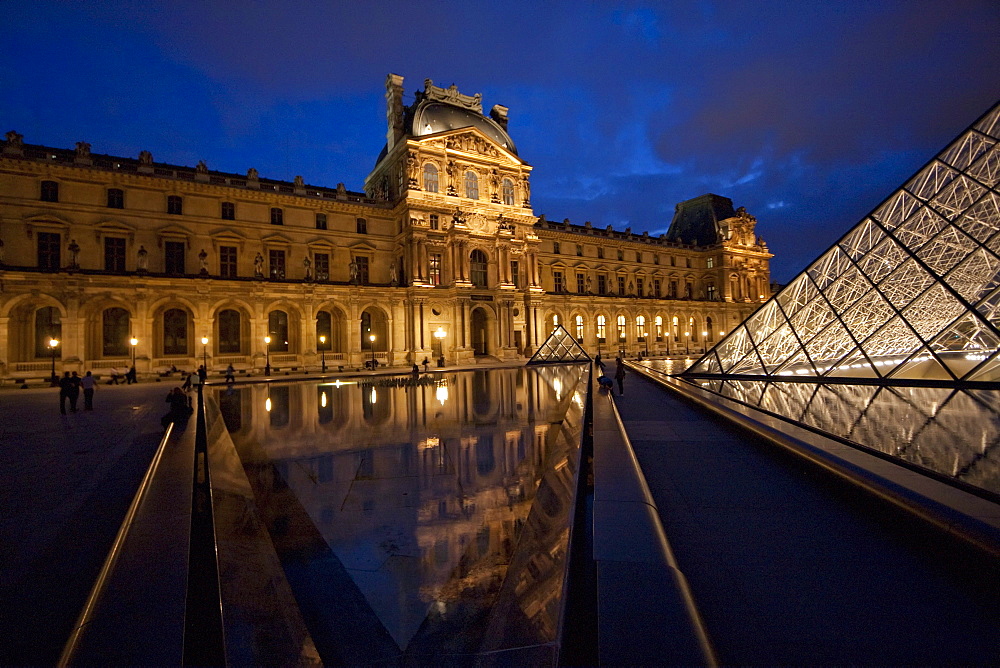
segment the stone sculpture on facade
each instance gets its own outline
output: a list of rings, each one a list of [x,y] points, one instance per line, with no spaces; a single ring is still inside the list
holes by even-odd
[[[263,269],[264,261],[263,257],[260,252],[257,252],[253,261],[254,267],[254,273],[255,277],[259,278],[263,278]]]

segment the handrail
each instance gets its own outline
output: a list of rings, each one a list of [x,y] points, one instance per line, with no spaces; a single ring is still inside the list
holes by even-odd
[[[118,561],[125,542],[139,508],[145,499],[152,481],[158,468],[173,430],[174,423],[170,423],[162,437],[149,467],[124,518],[111,548],[107,556],[85,604],[64,647],[57,664],[60,668],[70,665],[77,651],[84,630],[90,623],[98,603],[104,592],[107,580]]]

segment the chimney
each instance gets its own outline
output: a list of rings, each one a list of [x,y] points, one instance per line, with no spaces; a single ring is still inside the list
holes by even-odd
[[[386,80],[387,126],[387,149],[390,153],[395,145],[404,135],[403,121],[403,76],[389,73]]]
[[[500,125],[502,129],[506,132],[508,128],[508,108],[498,104],[493,106],[490,112],[490,117]]]

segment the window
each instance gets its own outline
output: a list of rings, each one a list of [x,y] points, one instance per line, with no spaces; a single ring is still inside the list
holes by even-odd
[[[286,263],[285,262],[285,250],[269,249],[269,276],[272,280],[285,278]]]
[[[661,294],[661,279],[654,279],[653,284],[653,297],[659,298]]]
[[[219,312],[218,317],[218,348],[220,354],[237,354],[241,352],[241,317],[238,311],[231,309],[226,309]]]
[[[510,261],[511,277],[511,282],[516,288],[520,288],[519,261]]]
[[[644,279],[641,277],[636,277],[636,286],[637,294],[640,298],[644,296]]]
[[[514,205],[515,201],[514,184],[512,180],[508,178],[505,178],[502,183],[502,193],[503,203],[506,205]]]
[[[235,207],[234,203],[230,202],[221,202],[221,218],[225,220],[235,220]]]
[[[58,233],[40,232],[37,235],[37,240],[38,268],[48,270],[59,270],[61,262],[60,253],[61,235]]]
[[[317,313],[316,334],[317,350],[332,351],[332,317],[329,311],[320,311]],[[320,341],[321,337],[325,338],[325,341]]]
[[[582,256],[584,255],[583,246],[577,243],[576,248],[576,255],[578,256]]]
[[[620,249],[617,252],[617,258],[620,262],[624,260],[624,251]]]
[[[669,289],[668,298],[677,298],[677,280],[671,280],[669,284]]]
[[[691,268],[692,265],[690,256],[689,258],[688,256],[686,259],[685,257],[685,265],[687,268]]]
[[[678,317],[674,316],[672,320],[673,337],[675,342],[680,340],[679,331],[679,322]]]
[[[635,258],[636,262],[640,263],[643,261],[642,254],[640,251],[636,251],[635,254]]]
[[[329,281],[329,253],[315,253],[313,259],[316,280],[321,281]]]
[[[603,295],[607,293],[607,274],[598,274],[598,294]]]
[[[43,202],[59,202],[59,184],[54,181],[42,181],[42,196],[41,198]]]
[[[584,316],[580,315],[575,316],[575,321],[576,337],[579,342],[583,343],[584,333],[584,328],[583,317]]]
[[[487,278],[487,273],[488,259],[483,251],[477,249],[472,251],[470,258],[470,277],[471,281],[475,287],[484,288],[488,287]]]
[[[653,255],[653,260],[655,265],[659,265],[660,263],[660,255],[658,254]]]
[[[604,249],[602,246],[598,246],[597,251],[597,257],[600,259],[604,259]]]
[[[327,215],[324,213],[315,213],[315,223],[316,229],[324,230],[328,229],[327,219]]]
[[[354,258],[358,271],[357,275],[359,284],[366,285],[369,283],[369,258],[366,256],[355,256]]]
[[[221,246],[219,249],[219,258],[220,266],[219,275],[224,278],[235,278],[237,275],[237,247],[229,246]]]
[[[356,232],[359,234],[367,234],[368,230],[367,229],[367,220],[363,218],[356,218]]]
[[[670,264],[670,266],[675,266],[676,264],[676,260],[674,256],[669,256]]]
[[[710,269],[714,268],[714,257],[710,257],[706,259],[706,269]]]
[[[129,312],[122,308],[117,307],[104,310],[102,316],[102,357],[118,357],[128,355],[130,332]]]
[[[717,290],[715,284],[710,284],[706,286],[706,295],[708,300],[713,301],[717,300]]]
[[[465,173],[465,186],[466,198],[479,200],[478,177],[475,172],[470,170]]]
[[[50,358],[52,354],[52,349],[49,342],[52,338],[61,341],[61,315],[58,309],[54,307],[43,307],[35,310],[35,357],[43,357]],[[56,347],[57,356],[61,356],[61,347]]]
[[[553,274],[554,292],[559,293],[564,291],[564,286],[563,271],[554,271]]]
[[[270,210],[270,221],[272,225],[283,225],[283,209],[276,207],[272,207]]]
[[[185,242],[177,241],[166,241],[164,244],[165,260],[165,272],[169,274],[183,274],[185,271]]]
[[[696,332],[695,321],[693,317],[690,317],[689,320],[690,341],[694,342],[698,341],[697,330]]]
[[[684,299],[692,299],[693,288],[692,283],[688,280],[685,284],[685,292]]]
[[[618,290],[618,294],[623,295],[625,294],[626,290],[625,277],[620,274],[617,278]]]
[[[120,189],[112,188],[107,190],[107,207],[120,209],[124,208],[124,191]]]
[[[663,341],[663,320],[662,316],[656,316],[654,320],[655,332],[655,339],[658,343]]]
[[[442,256],[438,253],[430,253],[428,257],[429,261],[428,276],[430,284],[435,286],[441,284],[441,264]]]
[[[646,321],[645,316],[641,315],[636,317],[636,327],[637,341],[641,342],[645,342],[647,334],[645,330],[646,325]]]
[[[184,355],[188,354],[187,332],[188,318],[186,311],[179,309],[169,309],[163,313],[163,347],[165,355]]]
[[[577,273],[576,277],[577,279],[577,292],[583,295],[586,291],[585,285],[586,278],[584,273]]]
[[[178,196],[167,196],[167,213],[174,215],[182,215],[183,204],[182,197]]]
[[[626,331],[626,319],[624,315],[619,315],[617,318],[617,333],[618,339],[620,343],[624,343],[625,339]]]
[[[557,241],[553,241],[552,244],[553,253],[556,254],[560,254],[560,243]]]
[[[114,272],[125,272],[126,241],[125,238],[105,237],[104,242],[104,267],[105,271]]]
[[[604,315],[598,315],[596,323],[596,331],[598,343],[606,343],[606,319]]]
[[[50,202],[59,202],[59,184],[54,181],[41,181],[41,190],[40,197],[41,201]]]
[[[288,336],[289,332],[288,321],[288,316],[286,312],[278,310],[272,311],[268,314],[268,335],[271,339],[268,348],[270,352],[287,352],[289,348]]]
[[[429,163],[424,166],[424,191],[436,193],[438,192],[438,170],[435,164]]]

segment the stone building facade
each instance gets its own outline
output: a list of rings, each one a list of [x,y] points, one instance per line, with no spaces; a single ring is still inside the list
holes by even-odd
[[[484,356],[514,360],[529,356],[556,323],[564,325],[592,353],[679,354],[698,352],[741,321],[769,296],[769,250],[754,231],[755,219],[723,197],[707,195],[679,204],[670,231],[659,237],[536,217],[531,207],[530,171],[507,132],[508,110],[498,104],[484,115],[480,98],[426,83],[410,106],[403,105],[402,78],[392,74],[386,79],[387,142],[362,192],[264,178],[253,169],[237,174],[158,163],[147,150],[132,158],[93,154],[83,141],[70,150],[27,144],[17,132],[8,132],[0,153],[0,379],[47,377],[52,369],[100,372],[134,363],[140,374],[191,368],[205,360],[211,369],[276,370],[357,367],[372,359],[395,367],[442,359],[445,364],[468,363]]]

